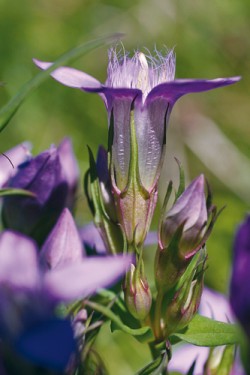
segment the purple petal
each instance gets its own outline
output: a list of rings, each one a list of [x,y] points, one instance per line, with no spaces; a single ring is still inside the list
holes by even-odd
[[[30,150],[30,146],[28,143],[24,143],[17,146],[0,155],[0,187],[2,187],[8,180],[11,177],[17,172],[17,166],[26,160],[30,155],[29,150]]]
[[[107,254],[107,250],[104,243],[102,238],[98,230],[93,223],[91,223],[79,229],[79,233],[86,251],[87,251],[89,247],[91,249],[95,251],[98,255],[103,255]]]
[[[169,371],[176,371],[186,374],[193,363],[195,359],[196,361],[194,375],[198,375],[203,374],[203,368],[206,361],[208,357],[209,351],[209,347],[200,347],[189,345],[183,345],[173,350],[173,355],[169,363],[168,368]]]
[[[114,97],[111,104],[109,101],[109,109],[112,108],[112,110],[110,113],[110,124],[114,123],[113,124],[113,132],[112,155],[112,162],[114,166],[115,173],[116,179],[116,184],[119,190],[123,190],[126,186],[128,181],[128,175],[130,160],[130,146],[131,142],[130,135],[131,137],[130,131],[131,113],[131,109],[134,98],[133,91],[128,96],[124,97]]]
[[[165,135],[168,118],[170,114],[169,102],[163,97],[161,98],[157,97],[148,102],[148,104],[142,107],[140,102],[135,101],[135,122],[137,138],[139,159],[139,168],[140,178],[144,187],[149,190],[152,188],[157,181],[157,175],[159,174],[159,170],[164,154],[164,148],[166,140]]]
[[[0,282],[14,287],[18,289],[28,288],[29,289],[33,289],[37,286],[40,279],[38,268],[37,255],[37,249],[35,243],[29,238],[14,232],[5,230],[7,231],[2,232],[0,236]]]
[[[248,336],[250,337],[250,327],[249,323],[250,309],[250,295],[249,290],[250,276],[249,272],[250,266],[250,215],[248,215],[243,223],[239,227],[236,234],[234,244],[234,250],[233,269],[231,282],[230,295],[230,302],[233,310],[237,318],[242,325]]]
[[[62,169],[57,150],[54,147],[49,150],[42,153],[28,162],[19,166],[19,170],[9,183],[9,187],[27,189],[35,194],[35,198],[20,196],[9,196],[4,199],[3,210],[3,216],[6,227],[13,229],[32,236],[41,242],[51,229],[63,208],[67,199],[68,187],[67,183],[62,173]]]
[[[80,174],[78,164],[73,151],[72,144],[69,138],[65,138],[58,147],[58,153],[64,176],[68,186],[68,190],[67,199],[66,205],[71,209],[74,205],[75,201],[75,195],[77,190],[79,178]]]
[[[108,182],[110,177],[109,178],[108,161],[108,155],[106,150],[103,146],[99,146],[98,151],[96,163],[96,167],[99,181],[105,184]]]
[[[173,81],[164,83],[157,86],[151,90],[147,97],[146,102],[146,106],[152,100],[157,97],[163,97],[167,99],[173,106],[177,99],[186,94],[190,93],[194,93],[208,91],[217,88],[233,84],[239,81],[242,77],[231,77],[229,78],[220,78],[211,80],[199,79],[177,79]]]
[[[204,316],[220,321],[227,323],[228,321],[233,322],[234,318],[230,307],[228,298],[224,295],[214,290],[212,290],[206,287],[203,291],[201,300],[199,308],[199,313]]]
[[[51,75],[54,79],[61,83],[65,85],[73,88],[86,89],[100,89],[102,86],[100,82],[93,77],[81,71],[68,67],[59,67],[52,72]],[[40,61],[34,58],[33,61],[40,69],[45,70],[52,66],[54,63]]]
[[[26,331],[21,335],[19,336],[14,345],[17,352],[29,361],[35,364],[51,370],[63,371],[69,363],[71,357],[76,351],[76,343],[74,339],[73,329],[69,320],[65,320],[54,318],[50,318],[52,319],[46,320]]]
[[[153,246],[153,245],[157,246],[158,240],[158,235],[156,231],[152,231],[148,232],[144,245],[145,246]]]
[[[45,269],[54,269],[72,263],[82,260],[83,252],[82,245],[74,220],[69,210],[65,208],[59,218],[55,226],[51,232],[49,236],[45,242],[41,250],[40,257],[41,263]]]
[[[86,258],[80,263],[67,265],[63,268],[54,270],[50,272],[46,273],[44,283],[45,283],[45,287],[51,295],[51,297],[59,301],[69,302],[75,299],[83,298],[96,292],[97,289],[105,287],[117,281],[125,272],[131,262],[131,257],[129,256],[124,257],[120,256],[118,257],[98,257]]]

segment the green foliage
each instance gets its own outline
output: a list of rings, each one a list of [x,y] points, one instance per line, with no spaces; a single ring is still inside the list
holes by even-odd
[[[199,346],[215,346],[236,344],[239,343],[239,333],[236,326],[233,324],[220,322],[215,320],[198,315],[196,315],[187,328],[183,332],[175,333],[173,336],[178,338],[188,343]]]

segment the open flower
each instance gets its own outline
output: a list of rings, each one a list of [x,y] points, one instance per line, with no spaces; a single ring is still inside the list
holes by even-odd
[[[71,356],[76,350],[74,335],[69,319],[63,319],[58,317],[54,311],[60,302],[71,302],[77,299],[84,298],[94,293],[99,288],[109,285],[117,280],[125,271],[131,261],[131,257],[82,258],[75,262],[71,259],[67,264],[62,258],[68,259],[62,242],[50,243],[49,255],[52,259],[52,252],[58,258],[59,249],[61,252],[61,265],[45,272],[39,267],[39,261],[38,250],[34,241],[23,235],[10,231],[4,231],[0,236],[0,325],[1,345],[7,345],[24,358],[33,363],[54,370],[63,371],[67,365]],[[75,244],[74,233],[67,231],[68,236],[73,236],[71,244]],[[62,234],[60,225],[55,235]],[[62,217],[61,221],[69,220]],[[69,248],[67,244],[66,249],[68,254]]]
[[[98,93],[104,101],[108,112],[111,161],[110,170],[112,178],[112,187],[117,203],[118,216],[127,238],[128,244],[133,243],[137,245],[143,242],[150,225],[157,198],[157,185],[164,156],[167,125],[171,111],[176,101],[182,96],[189,93],[205,91],[232,84],[238,81],[239,77],[216,79],[212,80],[174,79],[175,71],[175,55],[171,50],[164,57],[157,50],[155,56],[147,56],[141,52],[136,52],[131,59],[126,52],[120,56],[115,49],[111,49],[109,53],[108,76],[105,84],[101,84],[98,80],[83,72],[67,67],[60,67],[51,73],[52,77],[66,86],[80,89],[85,91]],[[48,69],[53,63],[34,60],[35,64],[42,69]]]
[[[10,179],[7,185],[8,187],[25,189],[33,193],[35,197],[19,196],[9,196],[4,198],[2,213],[4,224],[7,228],[15,230],[30,236],[35,239],[40,243],[42,243],[53,226],[65,206],[73,207],[75,193],[78,180],[78,169],[71,145],[70,140],[65,138],[58,147],[52,146],[49,149],[19,165],[15,175]]]

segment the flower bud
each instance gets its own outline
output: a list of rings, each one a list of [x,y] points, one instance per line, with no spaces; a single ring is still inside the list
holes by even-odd
[[[193,181],[177,200],[171,209],[166,214],[162,222],[160,234],[161,243],[164,248],[168,247],[168,246],[179,228],[182,228],[182,231],[179,246],[180,253],[183,257],[187,255],[198,246],[203,237],[206,227],[205,227],[208,217],[206,205],[206,199],[204,189],[205,180],[202,174]]]
[[[145,319],[149,313],[151,307],[152,299],[150,289],[145,276],[144,277],[143,272],[139,271],[132,263],[130,270],[126,276],[125,287],[124,291],[125,299],[126,304],[129,311],[136,319],[141,320]]]
[[[232,375],[232,370],[234,362],[235,352],[235,346],[233,345],[230,345],[226,346],[221,346],[213,348],[210,349],[209,357],[208,358],[204,367],[204,375]]]
[[[206,259],[206,252],[203,248],[202,251],[195,256],[183,275],[174,289],[164,294],[165,295],[158,294],[157,298],[161,298],[161,312],[162,316],[161,323],[161,330],[163,333],[163,337],[166,338],[171,334],[185,328],[191,321],[198,310],[199,305],[203,288],[203,284]],[[160,324],[157,321],[156,324]]]
[[[171,209],[164,215],[160,225],[158,247],[155,260],[155,276],[157,288],[167,291],[173,287],[185,271],[192,258],[202,246],[204,244],[211,225],[207,229],[208,214],[208,210],[206,206],[206,199],[204,191],[204,176],[201,175],[194,180],[176,201]],[[212,218],[211,223],[214,223]]]

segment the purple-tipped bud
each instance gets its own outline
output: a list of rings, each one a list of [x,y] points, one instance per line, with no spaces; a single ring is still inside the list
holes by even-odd
[[[203,175],[201,175],[194,180],[177,200],[171,209],[166,214],[161,226],[160,239],[163,248],[167,248],[177,231],[181,228],[182,231],[179,246],[180,251],[183,256],[188,255],[190,251],[192,252],[199,244],[203,236],[206,229],[206,225],[208,218],[206,203],[206,198],[204,190],[205,180]]]
[[[17,196],[9,196],[4,199],[2,215],[4,224],[7,227],[28,235],[34,238],[40,243],[42,243],[58,218],[62,210],[67,204],[71,187],[69,183],[68,173],[63,168],[62,159],[66,165],[62,150],[59,150],[52,146],[49,150],[45,151],[27,162],[20,165],[17,174],[8,182],[8,187],[25,189],[34,193],[35,197]]]
[[[206,198],[204,190],[204,176],[201,175],[193,181],[176,201],[171,209],[163,217],[160,227],[159,236],[159,242],[155,260],[155,275],[156,283],[158,288],[166,291],[172,288],[184,272],[188,264],[192,258],[201,248],[205,241],[206,236],[208,232],[207,224],[208,218],[208,210],[206,204]]]
[[[42,247],[40,254],[40,261],[42,265],[45,270],[49,269],[53,269],[64,266],[71,263],[77,262],[82,260],[83,254],[82,244],[73,218],[69,210],[65,208],[59,218],[56,224]]]
[[[128,274],[127,272],[124,292],[126,305],[129,311],[136,319],[140,320],[144,320],[148,315],[150,311],[152,300],[150,289],[146,279],[142,272],[138,271],[132,263]]]

